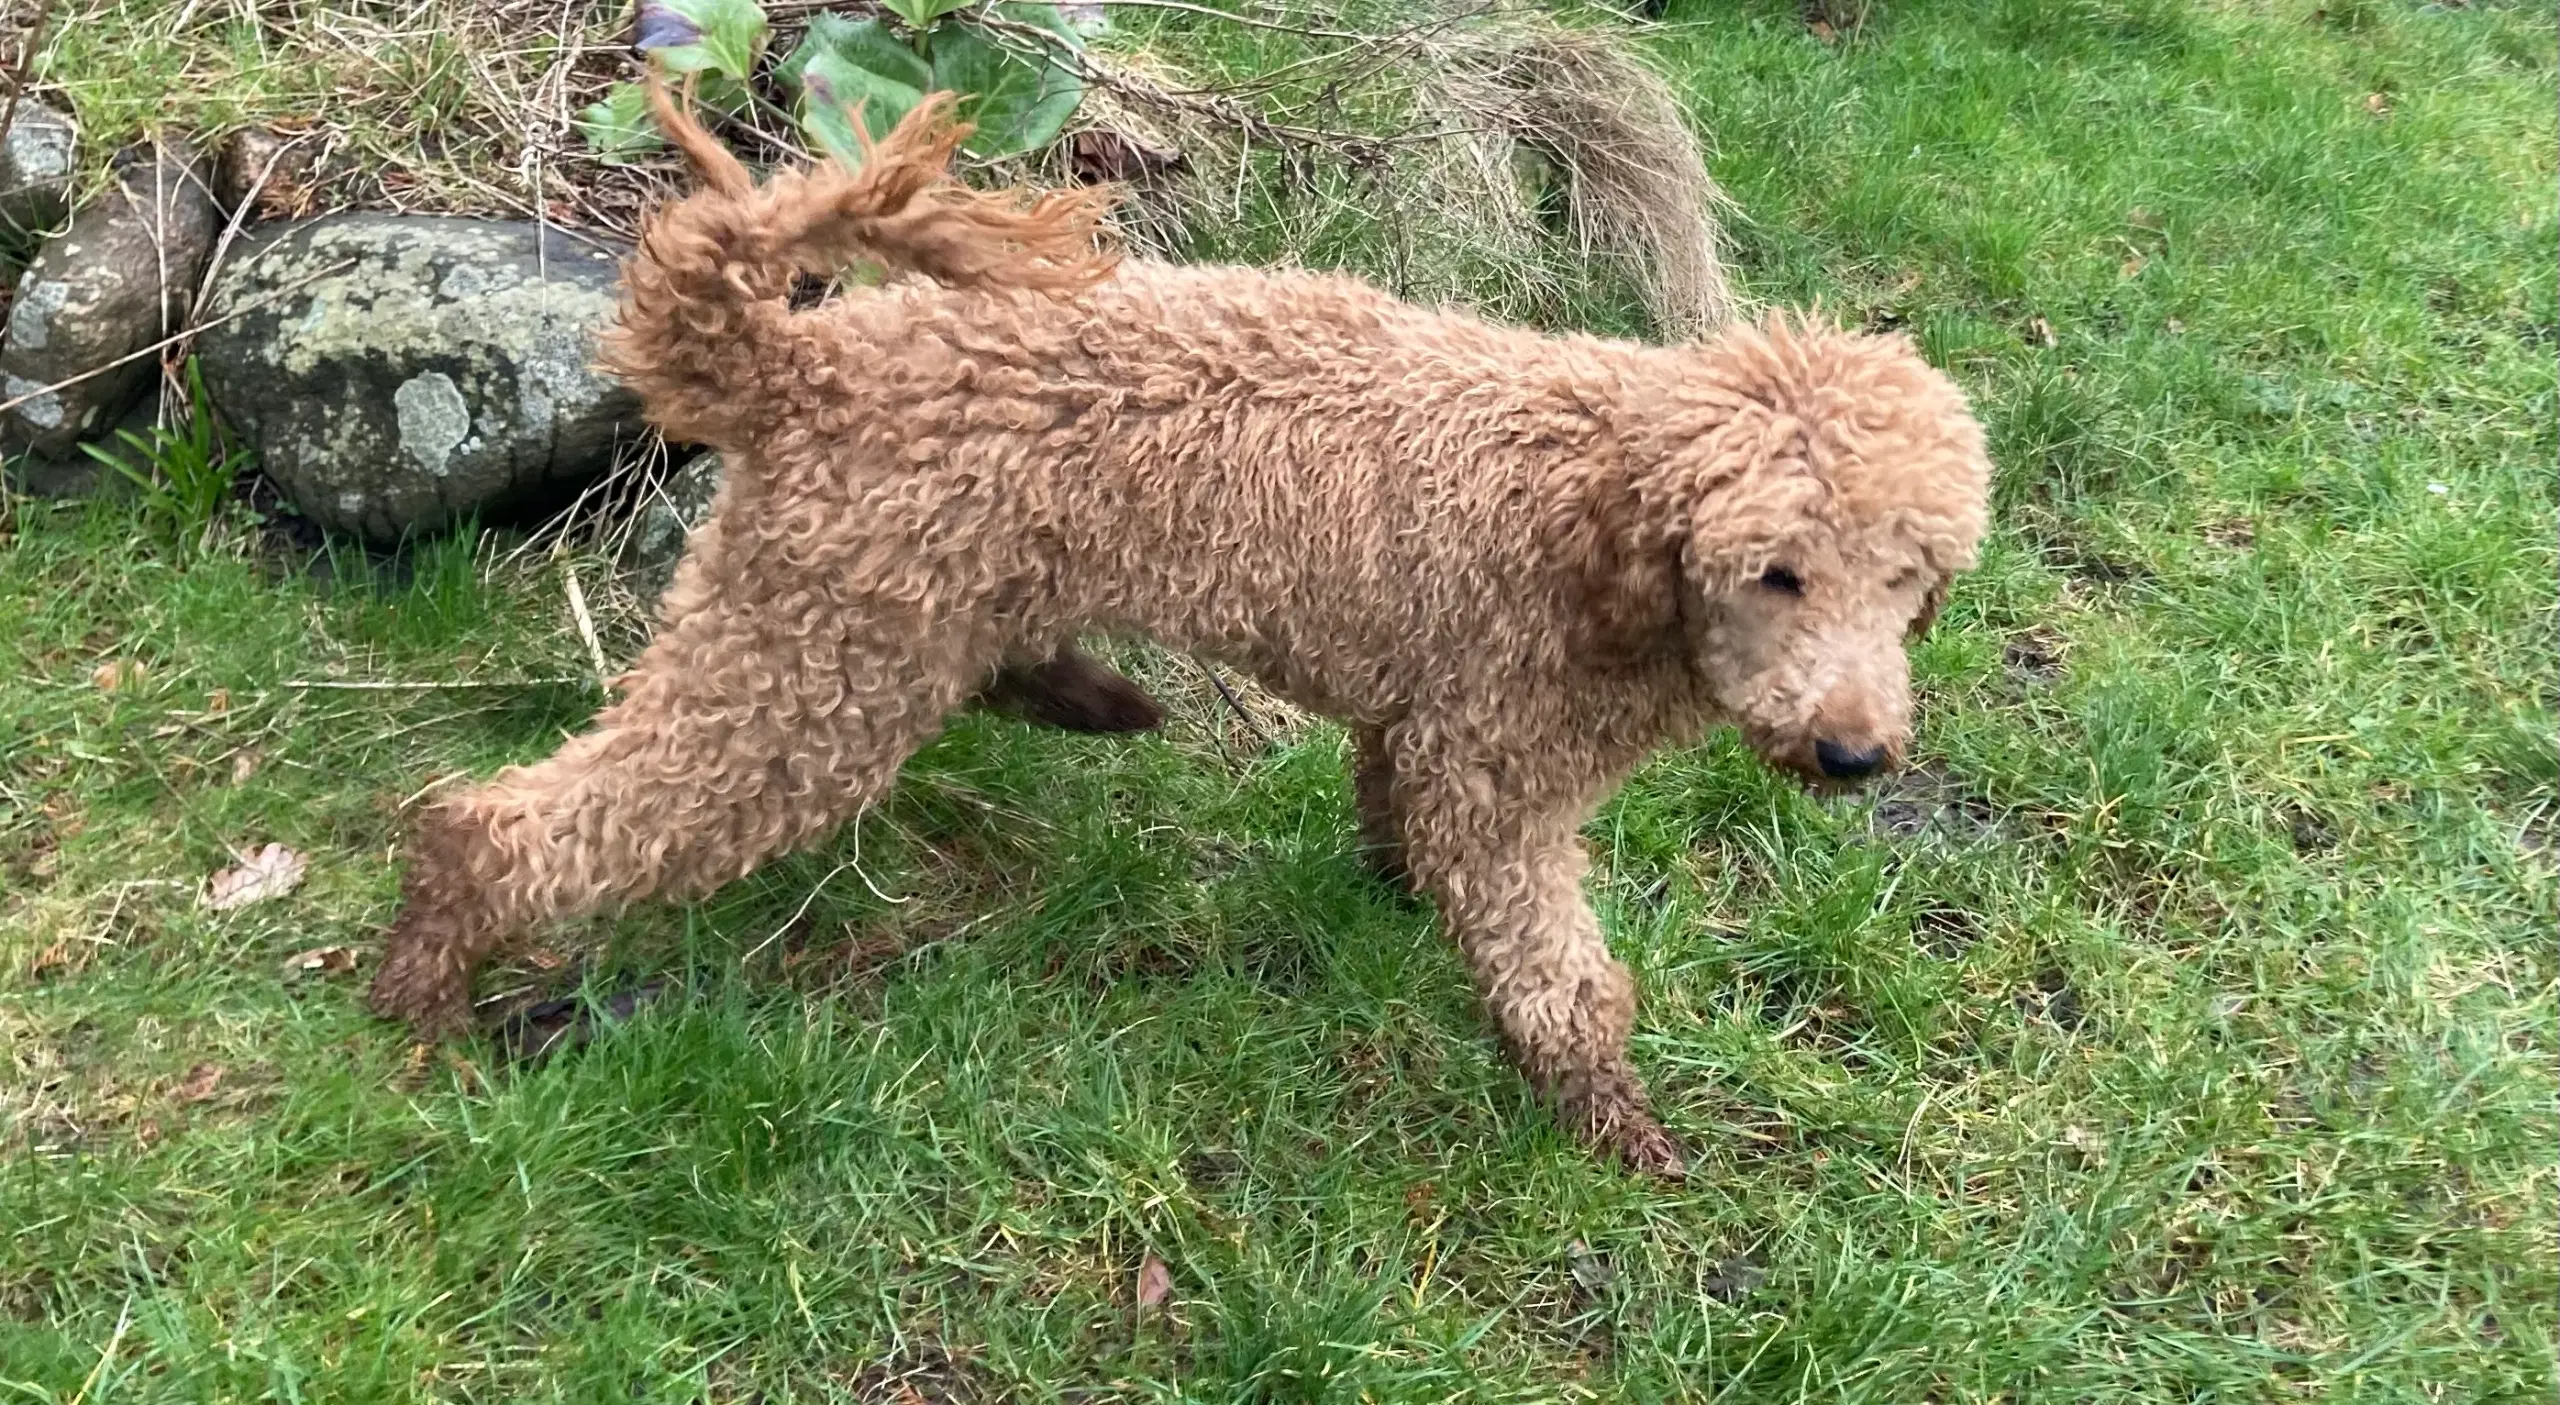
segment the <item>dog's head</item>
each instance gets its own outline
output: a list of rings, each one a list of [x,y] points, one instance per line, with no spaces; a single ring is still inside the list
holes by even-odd
[[[1912,730],[1906,644],[1930,626],[1955,574],[1972,566],[1987,519],[1989,467],[1981,431],[1958,388],[1899,339],[1813,331],[1773,323],[1663,355],[1666,376],[1629,405],[1614,462],[1590,465],[1547,528],[1579,586],[1574,600],[1598,653],[1623,659],[1679,653],[1762,758],[1817,782],[1852,783],[1900,764]]]

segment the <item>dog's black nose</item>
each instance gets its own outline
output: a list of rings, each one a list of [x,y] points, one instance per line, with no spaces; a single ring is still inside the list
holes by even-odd
[[[1817,740],[1814,749],[1817,762],[1824,775],[1833,779],[1852,780],[1870,776],[1881,768],[1887,756],[1887,749],[1880,745],[1863,750],[1854,750],[1829,740]]]

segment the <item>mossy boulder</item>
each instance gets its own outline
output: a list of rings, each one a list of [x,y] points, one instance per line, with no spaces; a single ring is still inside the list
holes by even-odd
[[[640,430],[637,399],[594,367],[598,335],[616,314],[621,250],[527,223],[352,213],[294,222],[266,232],[225,271],[197,347],[211,398],[256,449],[261,465],[299,511],[327,528],[387,543],[455,521],[565,494],[609,467],[617,443]]]

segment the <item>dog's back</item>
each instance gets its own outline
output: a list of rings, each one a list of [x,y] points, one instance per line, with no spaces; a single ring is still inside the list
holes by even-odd
[[[1386,705],[1435,659],[1467,658],[1494,631],[1514,640],[1557,633],[1531,625],[1555,606],[1541,590],[1539,502],[1552,498],[1553,480],[1617,452],[1615,422],[1630,378],[1653,374],[1646,348],[1585,338],[1555,338],[1404,304],[1355,278],[1133,261],[1072,298],[909,282],[804,312],[804,330],[848,376],[807,407],[836,471],[810,490],[842,495],[848,518],[909,554],[922,544],[968,558],[972,573],[1040,584],[1040,628],[1123,628],[1251,664],[1309,704],[1356,715]]]

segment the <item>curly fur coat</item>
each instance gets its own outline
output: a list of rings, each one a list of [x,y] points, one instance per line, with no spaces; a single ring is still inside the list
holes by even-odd
[[[885,793],[903,760],[1002,669],[1016,694],[1083,631],[1127,631],[1223,659],[1353,730],[1361,833],[1380,861],[1433,897],[1514,1060],[1578,1136],[1642,1169],[1674,1173],[1682,1162],[1624,1054],[1636,995],[1583,898],[1579,823],[1648,752],[1731,722],[1767,760],[1818,779],[1851,780],[1896,764],[1911,730],[1905,639],[1925,626],[1986,527],[1984,437],[1956,387],[1899,341],[1772,322],[1675,349],[1529,332],[1406,304],[1350,277],[1110,260],[1092,252],[1103,193],[972,193],[943,175],[957,133],[943,104],[920,107],[858,168],[780,174],[761,184],[665,101],[660,108],[707,187],[657,215],[628,271],[629,303],[607,354],[670,437],[719,446],[731,467],[620,700],[555,755],[437,805],[420,823],[374,1006],[433,1033],[467,1021],[471,973],[499,941],[531,925],[658,893],[698,893],[825,833]],[[865,258],[924,275],[802,311],[787,301],[792,276]]]

